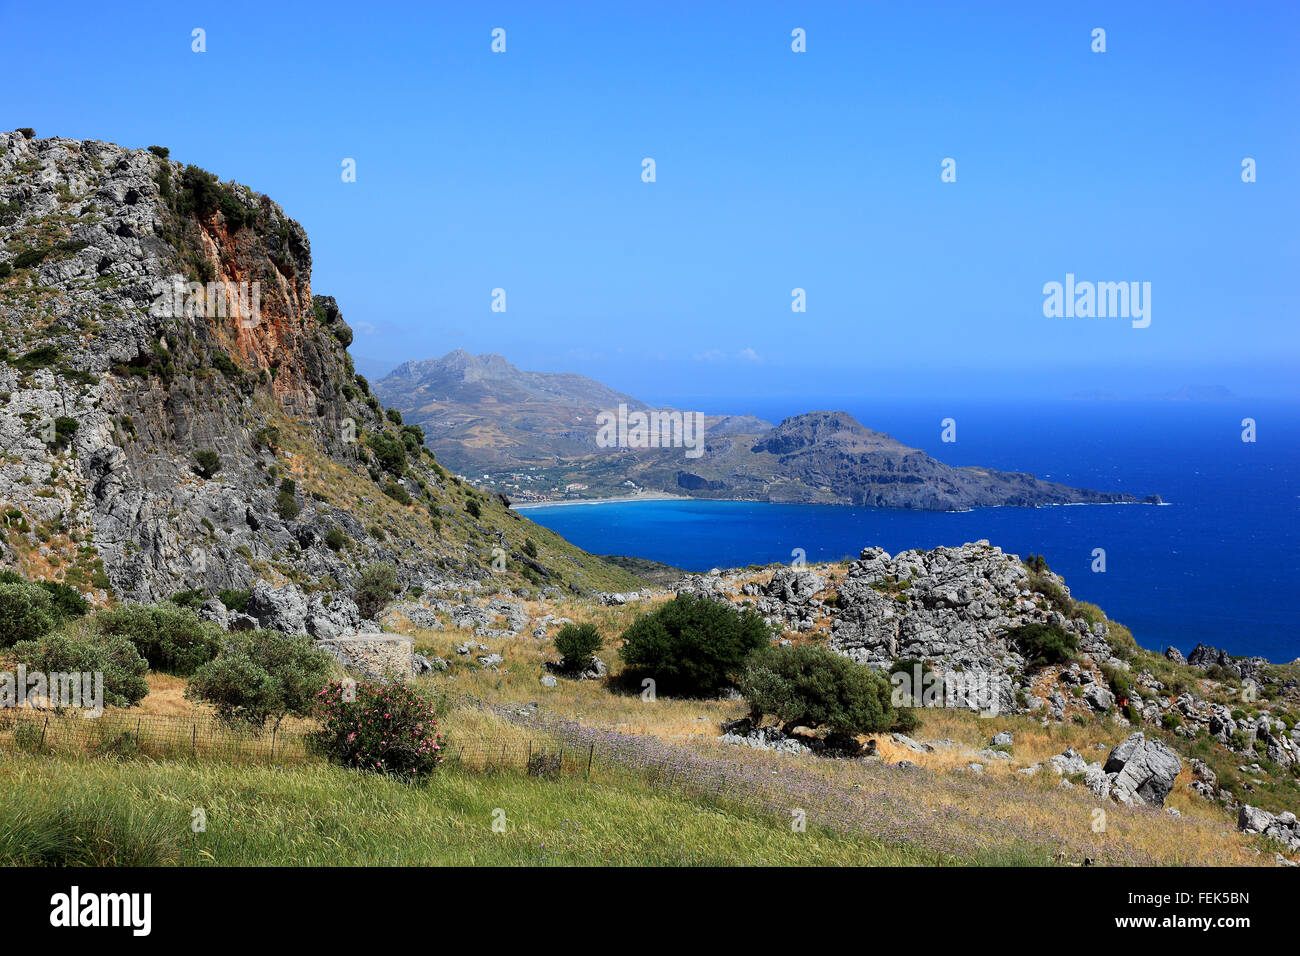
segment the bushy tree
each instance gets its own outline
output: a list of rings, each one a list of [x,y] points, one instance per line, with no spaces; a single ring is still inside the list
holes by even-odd
[[[766,714],[772,714],[787,726],[825,727],[833,732],[850,735],[887,731],[895,725],[898,715],[891,703],[891,685],[885,677],[824,647],[802,645],[791,647],[766,647],[750,657],[737,683],[756,723]]]
[[[13,648],[13,656],[31,670],[48,673],[103,673],[104,704],[128,708],[140,702],[149,692],[147,680],[148,665],[130,640],[122,636],[101,634],[90,628],[83,628],[77,631],[50,634],[36,640],[18,642]]]
[[[400,476],[406,472],[407,454],[405,446],[400,440],[384,432],[374,432],[367,436],[366,440],[375,457],[383,468],[394,475]]]
[[[63,582],[48,580],[40,580],[29,582],[15,571],[3,570],[0,574],[0,584],[19,584],[38,587],[46,592],[50,598],[52,611],[56,621],[80,618],[88,612],[90,605],[80,591]],[[3,634],[0,634],[0,647],[4,644]]]
[[[126,604],[96,614],[93,625],[101,634],[125,637],[131,642],[154,670],[182,676],[190,675],[199,667],[213,659],[222,645],[225,635],[217,625],[202,618],[190,608],[168,603],[154,605]]]
[[[555,648],[563,655],[562,666],[567,671],[582,671],[591,666],[593,656],[603,645],[603,640],[597,627],[590,623],[564,625],[555,637]]]
[[[58,622],[59,617],[50,594],[38,585],[19,580],[0,583],[0,647],[8,646],[21,641],[36,640],[50,633]]]
[[[331,760],[359,769],[407,777],[421,777],[433,772],[441,761],[443,738],[438,731],[433,704],[404,682],[361,681],[349,686],[339,682],[332,683],[318,694],[315,713],[322,726],[310,736],[313,744]]]
[[[735,677],[747,656],[770,642],[771,630],[759,615],[749,609],[741,611],[728,604],[693,595],[680,595],[651,613],[639,616],[623,635],[622,658],[633,675],[653,678],[659,690],[667,693],[700,694],[716,690]]]
[[[277,727],[284,716],[308,716],[321,689],[325,686],[332,668],[331,656],[314,647],[310,638],[304,635],[288,635],[275,631],[253,630],[228,634],[217,656],[197,669],[190,680],[185,696],[212,704],[221,720],[261,729],[271,719]]]
[[[361,573],[355,587],[354,599],[363,617],[373,619],[388,605],[397,587],[396,573],[392,565],[381,562],[375,562],[366,566]]]

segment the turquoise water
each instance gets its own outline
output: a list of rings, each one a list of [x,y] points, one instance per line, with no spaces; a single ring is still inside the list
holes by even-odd
[[[1141,494],[1159,492],[1170,504],[978,509],[957,514],[832,506],[712,501],[651,501],[528,508],[525,514],[589,551],[639,556],[694,570],[789,561],[797,548],[811,561],[839,559],[872,544],[893,552],[987,539],[1011,553],[1044,553],[1053,569],[1064,575],[1076,598],[1093,602],[1130,627],[1142,646],[1160,649],[1171,643],[1186,652],[1199,642],[1288,662],[1300,656],[1300,634],[1294,602],[1300,558],[1295,532],[1300,493],[1295,470],[1300,419],[1293,408],[1255,409],[1260,439],[1251,445],[1240,440],[1242,410],[1232,405],[1078,403],[1031,411],[967,408],[957,413],[959,445],[938,442],[939,409],[892,410],[890,433],[948,462],[1027,471],[1073,485]],[[1106,572],[1091,571],[1095,547],[1106,551]],[[857,417],[885,429],[878,411]]]

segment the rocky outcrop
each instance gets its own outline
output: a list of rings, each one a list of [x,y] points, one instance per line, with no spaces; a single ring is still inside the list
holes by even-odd
[[[838,586],[829,646],[862,663],[885,668],[900,659],[924,660],[948,681],[973,690],[979,696],[969,704],[981,710],[1015,711],[1015,677],[1025,662],[1004,637],[1007,629],[1031,623],[1050,623],[1076,635],[1081,646],[1095,651],[1104,662],[1111,657],[1105,641],[1106,625],[1068,618],[1048,606],[1043,597],[1030,589],[1030,576],[1018,558],[984,541],[952,548],[904,552],[892,557],[879,548],[865,548]],[[1097,709],[1107,709],[1111,695],[1103,688],[1095,688],[1092,702]],[[1052,576],[1065,594],[1065,584]]]
[[[1218,648],[1199,643],[1187,656],[1186,662],[1192,666],[1207,670],[1217,667],[1233,674],[1240,679],[1261,682],[1263,670],[1270,663],[1263,657],[1235,657]]]
[[[1281,844],[1290,852],[1300,851],[1300,826],[1294,813],[1286,812],[1275,815],[1259,808],[1243,804],[1239,809],[1238,828],[1242,832],[1263,835]]]

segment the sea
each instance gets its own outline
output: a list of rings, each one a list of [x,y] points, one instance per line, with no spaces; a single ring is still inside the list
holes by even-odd
[[[1300,544],[1296,535],[1300,493],[1300,405],[1234,399],[1219,401],[1062,401],[1049,403],[871,402],[829,399],[813,406],[806,401],[716,402],[706,412],[743,409],[773,421],[814,408],[847,410],[865,424],[952,465],[977,465],[1025,473],[1079,487],[1162,497],[1164,505],[1080,505],[1034,508],[997,507],[950,513],[839,506],[692,500],[657,500],[533,507],[525,514],[590,552],[639,556],[694,571],[776,562],[837,560],[874,545],[893,553],[987,539],[1010,554],[1043,554],[1052,569],[1064,576],[1075,598],[1096,603],[1112,618],[1129,626],[1140,645],[1159,651],[1172,644],[1187,654],[1198,642],[1283,663],[1300,658]]]

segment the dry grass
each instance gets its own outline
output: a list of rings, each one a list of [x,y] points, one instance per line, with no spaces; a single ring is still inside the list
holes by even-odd
[[[685,700],[661,697],[652,702],[618,689],[615,681],[560,680],[554,689],[540,685],[545,661],[559,659],[551,641],[555,625],[545,641],[526,637],[477,639],[468,629],[410,630],[420,651],[447,659],[450,670],[422,679],[427,685],[452,698],[469,697],[496,703],[536,703],[548,712],[589,725],[724,751],[734,761],[797,761],[849,789],[880,785],[859,776],[870,768],[907,759],[922,768],[915,780],[901,773],[889,784],[893,795],[947,822],[972,817],[1030,829],[1059,842],[1062,862],[1076,862],[1099,848],[1104,858],[1148,861],[1171,865],[1235,865],[1272,863],[1272,853],[1256,840],[1237,834],[1230,815],[1189,791],[1190,770],[1185,769],[1167,803],[1182,814],[1181,819],[1160,811],[1099,802],[1082,784],[1066,789],[1050,766],[1031,776],[1016,772],[1074,747],[1087,761],[1104,760],[1110,749],[1133,731],[1128,725],[1107,720],[1049,722],[1024,715],[984,719],[971,712],[948,709],[921,710],[921,727],[911,736],[924,741],[950,740],[955,745],[920,754],[891,741],[888,734],[875,736],[883,761],[861,762],[781,757],[717,743],[719,723],[746,714],[743,701],[720,699]],[[620,670],[616,637],[636,616],[663,602],[654,599],[625,607],[594,607],[583,603],[527,601],[527,610],[534,621],[545,613],[598,625],[607,642],[600,655],[616,678]],[[464,705],[448,713],[448,728],[464,737],[507,732],[502,723]],[[483,643],[506,659],[499,671],[480,667],[474,654],[456,655],[455,646],[465,642]],[[1008,762],[975,756],[1000,730],[1010,730],[1016,738]],[[1107,824],[1103,833],[1093,831],[1097,809],[1104,810]],[[967,769],[971,762],[983,763],[983,774]]]

